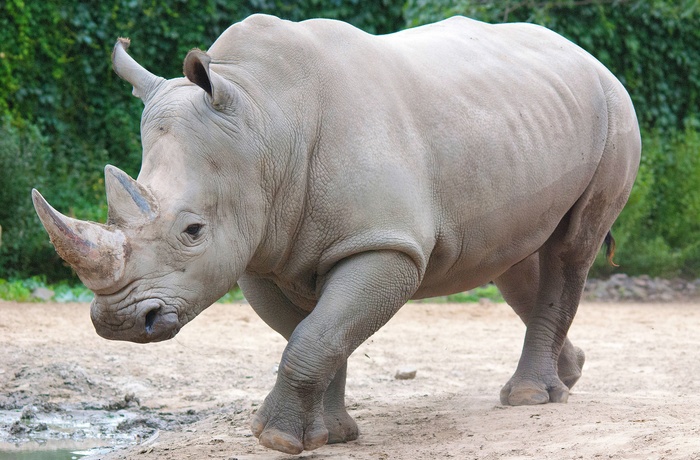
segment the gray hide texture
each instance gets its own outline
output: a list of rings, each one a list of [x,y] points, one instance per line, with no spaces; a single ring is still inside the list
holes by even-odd
[[[344,407],[346,360],[353,350],[390,319],[407,300],[456,293],[493,280],[527,326],[523,352],[514,375],[501,391],[502,404],[564,402],[581,373],[585,355],[565,338],[577,308],[587,273],[606,235],[628,198],[640,160],[640,137],[634,109],[622,84],[591,55],[551,31],[529,24],[490,25],[460,17],[384,36],[372,36],[339,21],[315,20],[295,23],[257,14],[227,29],[207,52],[192,50],[184,61],[185,78],[166,80],[149,73],[127,54],[128,40],[119,39],[113,57],[115,70],[145,103],[142,121],[143,165],[136,181],[112,165],[105,168],[110,220],[104,225],[70,219],[53,210],[34,190],[36,208],[57,250],[95,293],[91,316],[98,333],[106,338],[144,342],[167,339],[238,282],[258,315],[288,340],[273,390],[253,417],[252,430],[263,445],[291,454],[357,438],[359,429]]]

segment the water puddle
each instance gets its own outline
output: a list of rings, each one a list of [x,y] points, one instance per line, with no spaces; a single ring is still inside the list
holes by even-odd
[[[144,419],[142,414],[125,410],[113,411],[91,410],[62,410],[54,412],[29,411],[25,410],[0,410],[0,437],[0,460],[76,460],[88,455],[104,453],[118,446],[126,446],[140,441],[153,430],[140,423]]]
[[[105,453],[113,448],[104,446],[104,441],[100,440],[85,440],[81,441],[69,440],[55,440],[44,442],[30,441],[19,444],[0,443],[0,460],[77,460],[89,455]]]

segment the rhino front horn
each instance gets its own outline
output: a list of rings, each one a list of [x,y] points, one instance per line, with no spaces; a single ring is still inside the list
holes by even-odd
[[[55,248],[60,257],[73,267],[83,283],[94,292],[103,291],[114,287],[121,279],[124,273],[126,249],[126,240],[124,234],[119,230],[114,230],[97,223],[82,221],[65,216],[54,209],[48,203],[37,190],[33,188],[32,197],[35,209]]]

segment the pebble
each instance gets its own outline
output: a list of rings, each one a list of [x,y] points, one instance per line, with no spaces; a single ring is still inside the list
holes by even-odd
[[[20,416],[20,420],[25,421],[33,420],[36,419],[38,411],[36,407],[30,405],[28,405],[24,407],[23,408]]]
[[[418,370],[412,366],[405,366],[398,369],[395,375],[395,379],[402,380],[407,380],[414,379]]]

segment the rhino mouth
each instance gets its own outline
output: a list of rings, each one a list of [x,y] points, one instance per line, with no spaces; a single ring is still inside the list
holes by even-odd
[[[183,325],[179,319],[176,308],[172,307],[157,299],[150,299],[136,303],[130,308],[121,310],[132,310],[128,315],[117,312],[102,304],[95,298],[91,307],[91,318],[96,331],[101,337],[111,340],[129,341],[139,343],[145,343],[163,341],[175,337]]]

